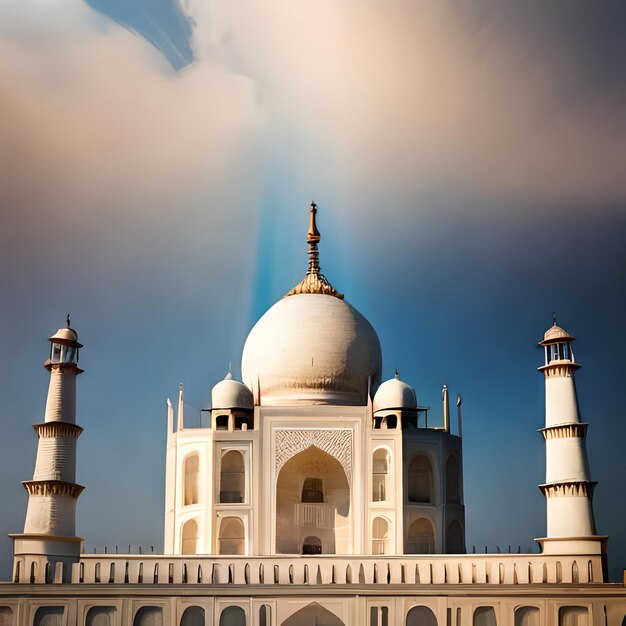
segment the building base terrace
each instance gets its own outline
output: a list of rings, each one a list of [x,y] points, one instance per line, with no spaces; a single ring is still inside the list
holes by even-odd
[[[185,557],[148,555],[85,555],[72,566],[72,583],[62,584],[62,565],[40,569],[40,565],[15,572],[18,579],[13,583],[0,585],[0,623],[4,626],[416,626],[626,626],[626,589],[623,585],[603,583],[601,555],[562,557],[531,554],[471,555],[379,557]],[[39,575],[42,571],[51,576],[46,583]]]

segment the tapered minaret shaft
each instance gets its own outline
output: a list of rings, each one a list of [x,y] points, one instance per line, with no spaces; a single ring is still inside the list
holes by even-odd
[[[50,358],[43,364],[50,373],[50,380],[45,412],[44,421],[34,426],[38,436],[38,446],[33,479],[23,483],[29,497],[23,535],[13,535],[16,576],[20,579],[27,575],[48,583],[53,575],[48,564],[63,563],[66,567],[62,577],[67,580],[70,574],[69,565],[78,559],[81,539],[75,536],[76,503],[83,487],[76,483],[76,441],[83,429],[76,424],[76,376],[83,372],[78,366],[78,351],[82,346],[77,340],[77,334],[69,325],[68,315],[68,327],[60,329],[50,340],[51,344]]]
[[[592,504],[593,491],[596,483],[591,481],[585,445],[587,426],[580,418],[575,384],[574,373],[581,366],[575,362],[572,347],[573,338],[555,323],[545,334],[544,339],[540,344],[545,350],[545,363],[539,370],[543,372],[545,380],[545,426],[541,431],[546,445],[546,482],[539,486],[546,498],[547,518],[547,537],[541,540],[546,552],[573,551],[584,553],[595,550],[589,546],[601,539],[596,533]]]

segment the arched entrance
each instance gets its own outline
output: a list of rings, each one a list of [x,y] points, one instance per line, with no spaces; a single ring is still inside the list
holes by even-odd
[[[276,492],[276,552],[280,554],[302,554],[305,547],[305,540],[313,537],[319,540],[322,554],[348,554],[351,548],[350,492],[347,478],[342,465],[333,457],[313,445],[286,461],[278,476]],[[308,543],[306,549],[310,555],[312,549]]]
[[[282,623],[282,626],[345,626],[343,622],[335,615],[323,607],[316,603],[312,603],[298,611]]]

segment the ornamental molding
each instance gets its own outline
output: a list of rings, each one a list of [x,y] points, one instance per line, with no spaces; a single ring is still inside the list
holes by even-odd
[[[301,294],[320,294],[333,296],[342,299],[344,298],[343,294],[339,293],[330,283],[324,275],[318,272],[313,273],[308,273],[303,280],[299,283],[286,294],[285,297]]]
[[[44,480],[42,481],[24,481],[22,484],[30,496],[69,496],[77,499],[85,487],[78,484],[55,480]]]
[[[582,497],[591,497],[597,482],[593,481],[564,481],[564,482],[539,485],[539,488],[543,493],[546,498],[567,496]]]
[[[311,447],[316,447],[334,458],[341,464],[349,483],[351,483],[353,450],[353,440],[352,429],[344,428],[313,429],[315,428],[289,429],[278,428],[274,430],[275,470],[277,476],[284,464],[297,454],[306,450]]]
[[[49,359],[44,362],[44,367],[52,373],[60,374],[63,373],[75,373],[76,375],[80,374],[84,372],[76,363],[59,363],[53,362]]]
[[[588,423],[573,423],[571,424],[565,424],[557,425],[540,429],[540,431],[546,441],[550,439],[573,438],[583,438],[586,434]]]
[[[565,364],[553,363],[549,364],[540,369],[543,369],[545,378],[571,378],[573,375],[573,371],[579,367],[578,364],[569,362]]]
[[[83,431],[83,428],[75,424],[59,421],[55,422],[48,422],[32,425],[40,438],[71,437],[78,438]]]

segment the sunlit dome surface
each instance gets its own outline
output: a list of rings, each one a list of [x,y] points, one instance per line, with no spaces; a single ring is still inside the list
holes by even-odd
[[[224,380],[220,381],[213,387],[211,397],[211,404],[213,409],[231,409],[235,408],[244,409],[253,409],[253,395],[249,388],[241,382],[234,380],[229,372]]]
[[[546,331],[544,335],[544,342],[549,342],[561,339],[573,340],[574,338],[570,336],[566,330],[559,326],[556,323]]]
[[[343,299],[329,295],[310,293],[301,293],[284,298],[271,307],[259,320],[248,335],[242,354],[242,379],[249,387],[260,393],[260,404],[318,404],[363,405],[367,403],[368,378],[372,377],[372,387],[379,383],[382,363],[379,339],[374,329],[364,316]]]
[[[75,330],[69,327],[63,327],[58,329],[58,330],[54,335],[49,338],[49,341],[57,343],[66,344],[77,344],[79,339]]]
[[[396,376],[395,378],[388,380],[381,384],[373,399],[373,408],[374,412],[385,409],[415,409],[417,405],[415,390],[408,384],[402,381]]]

